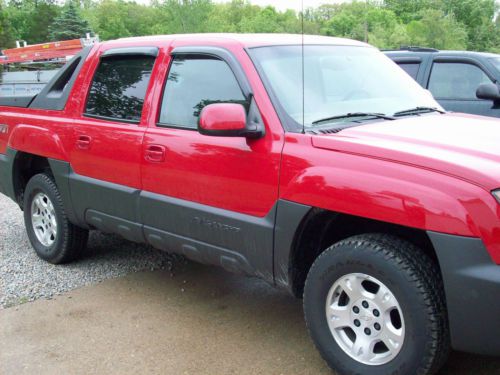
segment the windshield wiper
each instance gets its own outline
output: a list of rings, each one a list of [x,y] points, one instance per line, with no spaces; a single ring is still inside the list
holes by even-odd
[[[445,112],[435,107],[431,107],[419,106],[421,107],[417,107],[406,110],[396,112],[393,116],[397,117],[409,115],[414,115],[422,113],[438,112],[439,113],[444,114]]]
[[[353,113],[349,113],[341,115],[333,116],[317,120],[311,123],[314,125],[318,124],[335,120],[351,118],[364,118],[362,117],[371,118],[378,118],[388,120],[395,120],[395,118],[381,113],[357,112]]]

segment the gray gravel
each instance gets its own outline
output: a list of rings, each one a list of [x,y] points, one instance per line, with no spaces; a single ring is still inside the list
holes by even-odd
[[[173,274],[173,268],[176,263],[184,261],[180,258],[157,250],[150,247],[129,242],[117,236],[103,234],[95,231],[91,233],[87,250],[80,260],[70,264],[56,266],[43,261],[36,256],[30,244],[25,231],[22,211],[11,200],[0,194],[0,309],[9,307],[41,298],[50,298],[55,295],[83,286],[93,284],[111,278],[122,276],[132,272],[160,269],[169,269]]]

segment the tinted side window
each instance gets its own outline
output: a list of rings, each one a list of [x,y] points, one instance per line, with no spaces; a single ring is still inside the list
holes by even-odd
[[[467,99],[471,100],[476,99],[476,91],[479,86],[484,83],[491,83],[491,81],[485,73],[478,67],[474,65],[465,63],[434,63],[430,79],[428,88],[437,99]]]
[[[398,63],[399,66],[414,79],[415,79],[416,81],[420,66],[420,63]]]
[[[136,122],[140,121],[144,99],[155,60],[153,57],[143,56],[116,56],[112,57],[107,57],[102,59],[99,66],[96,71],[88,96],[85,113],[92,116]]]
[[[159,124],[196,129],[200,112],[206,105],[215,103],[228,102],[245,104],[245,98],[237,81],[231,69],[224,61],[204,56],[198,57],[175,57],[172,63],[163,94]]]

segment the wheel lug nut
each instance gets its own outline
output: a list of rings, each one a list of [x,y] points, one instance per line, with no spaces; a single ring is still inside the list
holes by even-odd
[[[368,308],[369,306],[368,302],[366,301],[364,301],[363,300],[362,305],[364,308]]]
[[[375,317],[379,317],[380,316],[380,312],[376,309],[374,311],[373,309],[373,314]]]
[[[371,330],[369,328],[365,328],[365,330],[364,331],[366,335],[371,335]]]
[[[353,308],[354,313],[358,314],[360,310],[359,307],[355,306]]]
[[[379,323],[375,323],[374,326],[374,328],[378,331],[380,331],[381,327]]]
[[[357,319],[354,320],[354,325],[357,327],[359,327],[361,324],[359,320]]]

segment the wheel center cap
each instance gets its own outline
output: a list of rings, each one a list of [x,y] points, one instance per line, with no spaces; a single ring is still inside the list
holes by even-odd
[[[361,315],[360,314],[360,319],[366,322],[371,322],[369,321],[373,320],[373,316],[371,316],[371,314],[366,313]]]

